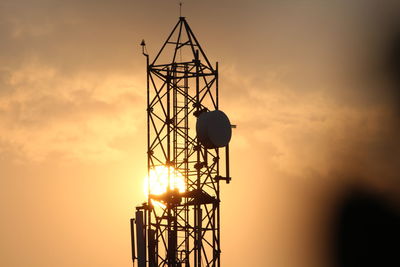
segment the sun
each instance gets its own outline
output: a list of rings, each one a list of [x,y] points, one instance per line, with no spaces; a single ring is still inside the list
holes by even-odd
[[[147,197],[150,194],[156,195],[160,195],[167,192],[168,186],[172,190],[177,189],[180,193],[185,192],[185,183],[183,175],[172,167],[160,166],[156,166],[155,168],[151,169],[148,177],[146,177],[144,185],[144,192]],[[169,177],[167,176],[169,171]]]

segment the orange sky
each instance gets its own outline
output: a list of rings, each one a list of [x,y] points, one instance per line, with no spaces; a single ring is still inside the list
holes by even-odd
[[[222,266],[257,266],[298,267],[329,266],[329,239],[328,232],[331,210],[343,189],[349,184],[357,184],[376,189],[383,195],[390,196],[398,189],[398,169],[400,158],[398,135],[400,97],[386,64],[392,37],[399,32],[399,4],[394,1],[351,1],[252,1],[184,1],[183,12],[211,62],[220,62],[220,106],[238,126],[234,131],[231,146],[232,184],[222,186]],[[30,266],[50,267],[131,266],[129,224],[135,206],[145,200],[142,187],[146,171],[145,78],[145,61],[138,44],[145,38],[150,56],[154,56],[178,19],[178,1],[124,1],[93,1],[7,0],[0,3],[0,211],[0,265],[9,267]]]

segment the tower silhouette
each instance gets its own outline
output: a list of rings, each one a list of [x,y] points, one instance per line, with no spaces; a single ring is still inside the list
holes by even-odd
[[[148,178],[148,200],[136,209],[135,219],[131,219],[132,249],[132,257],[139,267],[151,266],[220,266],[221,262],[220,187],[221,181],[230,182],[229,167],[229,142],[231,138],[231,125],[228,118],[219,108],[218,64],[212,65],[185,18],[181,16],[155,58],[151,61],[145,47],[145,41],[141,43],[147,62],[147,153],[148,177],[161,174],[156,172],[157,168],[166,168],[164,175],[168,182],[163,193],[152,193],[152,184]],[[183,177],[185,190],[179,190],[174,184],[177,177]]]

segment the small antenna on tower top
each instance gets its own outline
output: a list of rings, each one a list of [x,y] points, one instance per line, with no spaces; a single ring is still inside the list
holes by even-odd
[[[146,46],[145,40],[143,39],[140,44],[142,48],[142,54],[146,56],[148,56]]]
[[[184,3],[180,2],[179,3],[179,16],[182,17],[182,4]]]

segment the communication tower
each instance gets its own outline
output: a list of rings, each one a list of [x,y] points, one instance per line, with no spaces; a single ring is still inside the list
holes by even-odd
[[[132,256],[134,262],[140,267],[155,266],[184,267],[221,266],[220,213],[220,181],[230,182],[229,167],[229,144],[232,132],[229,118],[219,109],[218,64],[212,65],[185,18],[181,16],[155,58],[151,62],[144,41],[140,44],[147,61],[147,153],[148,177],[160,175],[165,175],[168,182],[163,193],[153,193],[149,177],[148,182],[148,200],[136,209],[135,218],[131,220]],[[184,179],[184,189],[180,190],[175,185],[175,181],[178,176]],[[168,169],[163,174],[157,173],[157,167]]]

